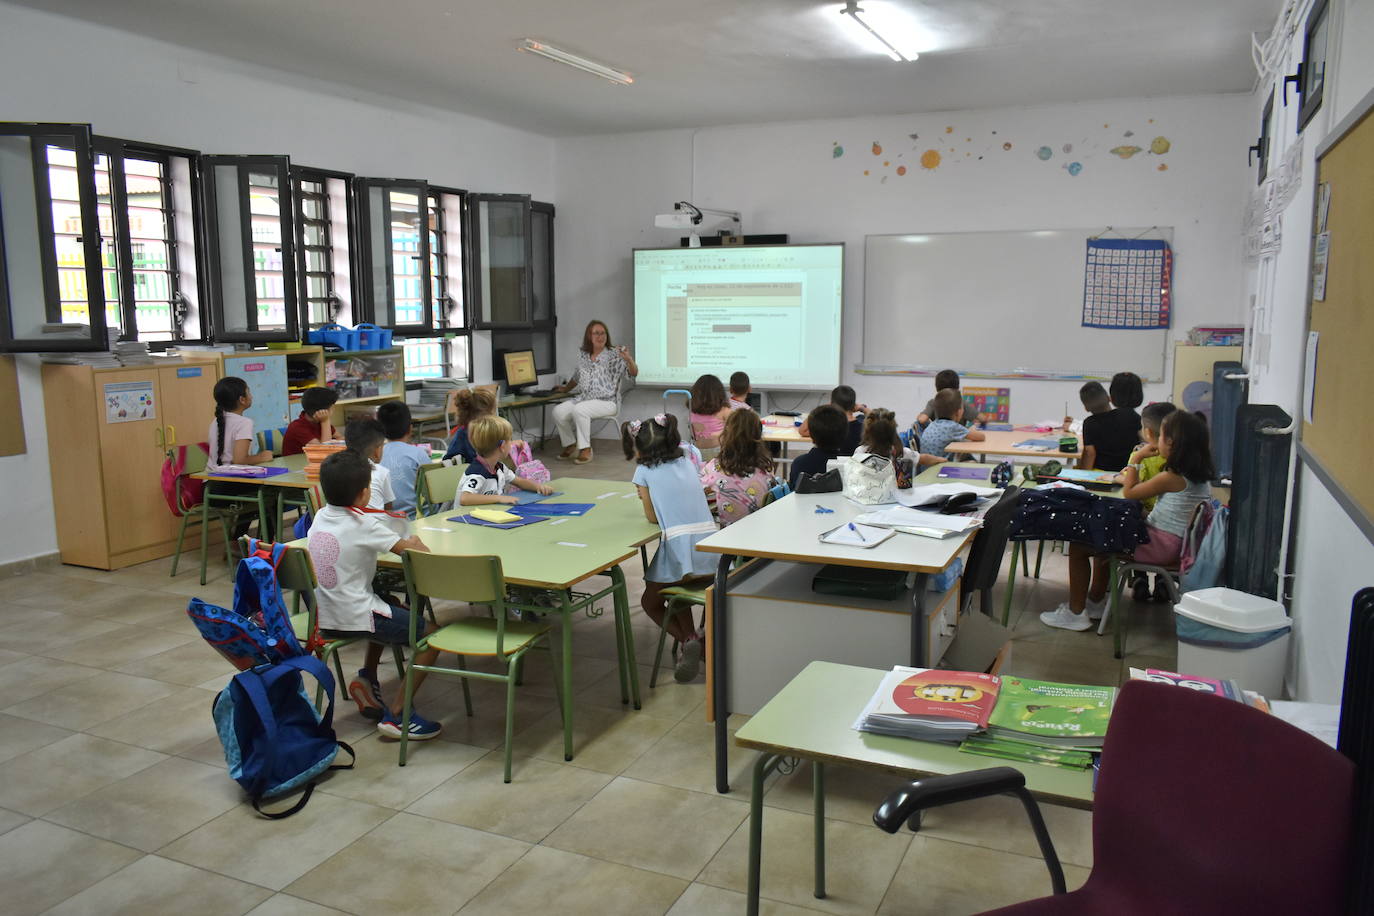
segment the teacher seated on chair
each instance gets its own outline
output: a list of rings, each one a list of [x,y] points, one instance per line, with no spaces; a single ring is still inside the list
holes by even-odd
[[[565,384],[554,390],[561,393],[577,391],[574,397],[555,406],[552,413],[564,448],[558,458],[584,464],[592,459],[590,428],[592,419],[615,417],[618,411],[620,383],[624,376],[636,377],[639,369],[625,346],[616,347],[612,344],[608,329],[602,321],[593,320],[588,323],[580,349],[577,369]]]

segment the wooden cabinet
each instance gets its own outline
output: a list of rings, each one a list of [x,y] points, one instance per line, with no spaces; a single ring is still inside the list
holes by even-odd
[[[56,526],[62,563],[112,570],[172,554],[179,522],[169,510],[161,489],[160,474],[167,446],[204,441],[214,412],[213,387],[218,375],[212,365],[159,360],[155,366],[108,369],[52,364],[43,366],[42,375]]]

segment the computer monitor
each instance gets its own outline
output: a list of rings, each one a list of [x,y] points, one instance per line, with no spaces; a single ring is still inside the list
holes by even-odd
[[[508,389],[513,390],[537,384],[537,375],[533,350],[507,351],[504,355],[505,375]]]

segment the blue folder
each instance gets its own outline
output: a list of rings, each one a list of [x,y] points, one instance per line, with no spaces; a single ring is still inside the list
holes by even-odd
[[[538,503],[527,505],[518,505],[510,507],[507,511],[523,517],[580,516],[596,507],[594,503]]]
[[[515,494],[518,501],[517,505],[527,505],[541,502],[555,496],[559,496],[563,493],[557,492],[546,495],[537,492],[521,490]]]

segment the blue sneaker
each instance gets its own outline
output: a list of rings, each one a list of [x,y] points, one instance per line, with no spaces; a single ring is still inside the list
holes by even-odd
[[[408,735],[409,740],[427,740],[437,737],[442,729],[440,723],[427,720],[412,710],[409,726]],[[387,712],[378,724],[377,731],[384,736],[399,740],[401,736],[400,715],[396,713]]]

